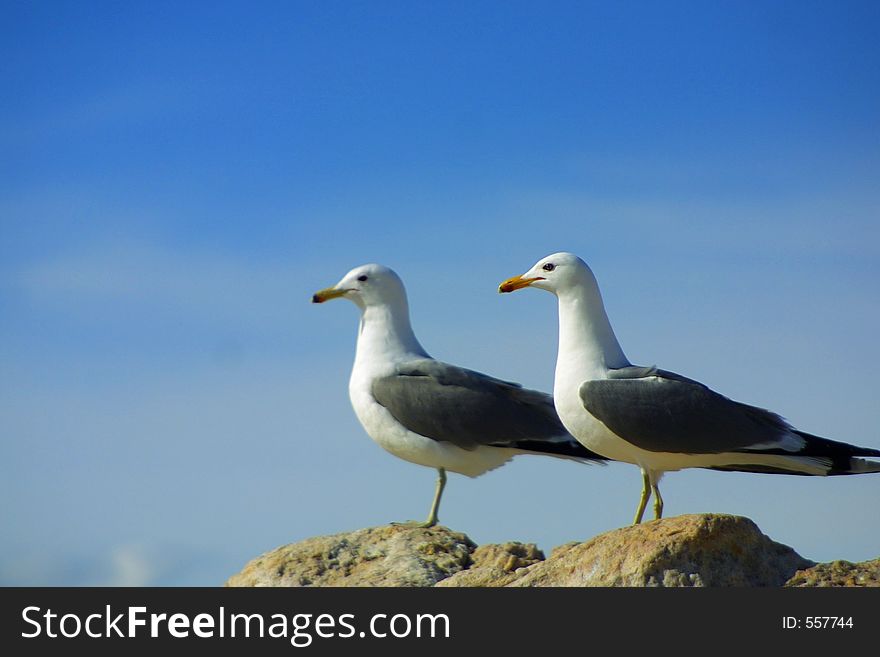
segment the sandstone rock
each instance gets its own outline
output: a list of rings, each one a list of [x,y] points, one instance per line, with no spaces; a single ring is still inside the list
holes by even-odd
[[[819,564],[813,567],[798,571],[784,586],[791,587],[880,587],[880,559],[856,563],[841,560]]]
[[[470,565],[470,555],[476,546],[463,534],[441,527],[427,529],[390,525],[358,530],[353,532],[312,538],[272,550],[249,562],[241,572],[229,578],[225,585],[230,587],[253,586],[431,586]]]
[[[880,586],[880,559],[857,564],[842,561],[816,565],[765,536],[750,519],[735,516],[706,514],[679,516],[607,532],[582,543],[570,543],[556,548],[548,558],[533,544],[509,543],[476,547],[466,535],[441,527],[426,529],[401,526],[382,526],[329,536],[317,537],[277,548],[249,562],[241,572],[229,578],[226,586],[428,586],[485,587],[508,586],[849,586]]]
[[[535,544],[529,543],[510,542],[502,544],[490,544],[478,547],[471,555],[472,564],[468,569],[460,571],[452,576],[437,583],[437,587],[495,587],[506,586],[526,573],[528,567],[545,560],[544,554]]]
[[[774,542],[764,535],[750,519],[735,516],[706,514],[680,516],[610,531],[583,543],[567,544],[556,549],[548,559],[530,568],[526,574],[512,582],[510,586],[669,586],[680,587],[703,586],[781,586],[799,569],[814,565],[788,547]]]

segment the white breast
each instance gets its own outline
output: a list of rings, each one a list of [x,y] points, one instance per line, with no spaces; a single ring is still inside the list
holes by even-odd
[[[505,463],[521,451],[512,449],[480,446],[472,450],[464,450],[449,442],[439,441],[411,432],[398,422],[386,408],[377,403],[371,392],[372,382],[376,377],[391,375],[394,369],[393,365],[386,371],[369,371],[355,366],[349,384],[349,393],[353,408],[360,422],[370,437],[385,450],[406,461],[433,468],[442,468],[472,477],[478,476]]]
[[[634,452],[638,450],[615,435],[607,427],[588,412],[581,401],[579,390],[583,380],[575,372],[568,372],[563,368],[558,370],[554,386],[554,401],[558,415],[566,429],[585,447],[605,457],[624,462],[636,463]]]

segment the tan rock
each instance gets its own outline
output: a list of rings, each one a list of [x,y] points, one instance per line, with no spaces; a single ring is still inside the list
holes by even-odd
[[[478,547],[471,555],[472,564],[467,570],[463,570],[437,583],[437,587],[495,587],[506,586],[524,575],[529,567],[544,560],[544,553],[533,543],[525,544],[517,542],[510,542],[502,544],[490,544]]]
[[[226,586],[432,586],[485,587],[508,586],[792,586],[880,586],[880,559],[856,564],[840,561],[817,565],[799,556],[792,548],[771,541],[748,518],[709,514],[680,516],[610,531],[582,543],[570,543],[556,548],[548,558],[533,544],[507,543],[476,547],[466,535],[441,527],[425,529],[402,526],[383,526],[309,539],[272,550],[248,563],[242,571],[228,579]]]
[[[791,587],[880,587],[880,559],[856,563],[841,560],[818,564],[813,567],[798,571],[784,586]]]
[[[735,516],[706,514],[679,516],[607,532],[584,543],[567,544],[556,549],[548,559],[532,567],[521,577],[512,582],[509,586],[666,586],[680,587],[703,586],[782,586],[798,569],[814,565],[788,547],[774,542],[764,535],[750,519]]]
[[[440,526],[428,529],[388,525],[328,536],[317,537],[280,547],[264,554],[248,563],[241,572],[229,578],[226,587],[266,586],[430,586],[469,566],[471,553],[476,546],[467,536]]]

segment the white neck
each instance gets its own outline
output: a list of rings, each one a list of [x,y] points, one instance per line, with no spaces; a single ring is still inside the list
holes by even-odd
[[[388,305],[369,306],[363,309],[360,322],[355,361],[355,369],[360,364],[372,360],[379,356],[382,360],[395,362],[410,357],[429,357],[418,341],[411,327],[406,301],[393,308]]]
[[[577,376],[580,380],[606,378],[608,369],[624,367],[630,365],[614,333],[604,307],[601,296],[594,282],[590,280],[591,285],[574,287],[558,294],[559,322],[559,342],[556,375],[557,379],[568,379],[570,374]]]

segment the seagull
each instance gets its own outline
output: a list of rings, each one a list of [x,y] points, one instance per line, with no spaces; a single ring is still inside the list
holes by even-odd
[[[505,293],[532,286],[553,293],[558,299],[559,341],[553,393],[556,408],[565,427],[587,448],[611,459],[638,465],[642,472],[643,487],[633,524],[639,524],[653,492],[655,518],[662,518],[663,502],[658,486],[663,473],[691,467],[761,473],[830,476],[880,472],[880,463],[858,457],[880,457],[880,450],[855,446],[804,433],[771,411],[730,400],[697,381],[654,367],[633,366],[627,359],[611,327],[594,274],[584,261],[572,254],[563,252],[544,257],[525,273],[500,283],[499,292]]]
[[[435,493],[426,522],[405,524],[424,527],[436,526],[447,471],[475,477],[500,466],[519,454],[542,454],[585,462],[604,463],[607,459],[584,448],[560,423],[550,395],[433,359],[420,344],[411,328],[407,297],[403,282],[393,270],[379,264],[367,264],[351,270],[334,286],[313,294],[312,303],[322,303],[335,298],[349,299],[360,308],[361,316],[354,363],[349,382],[349,395],[355,413],[368,435],[385,450],[404,460],[438,470]]]

